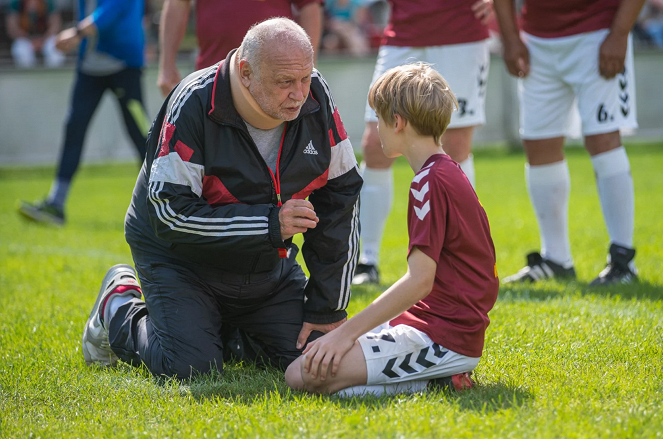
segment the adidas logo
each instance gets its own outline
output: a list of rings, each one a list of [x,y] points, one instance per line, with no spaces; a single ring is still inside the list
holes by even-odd
[[[304,154],[317,155],[318,153],[316,149],[314,147],[311,140],[305,148],[303,152]]]

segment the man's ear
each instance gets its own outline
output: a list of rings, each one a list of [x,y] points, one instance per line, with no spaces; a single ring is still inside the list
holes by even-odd
[[[405,129],[405,127],[407,124],[407,120],[402,117],[402,116],[398,114],[394,114],[394,132],[397,134],[401,132]]]
[[[239,63],[239,73],[240,79],[242,83],[245,87],[249,86],[252,78],[251,76],[253,72],[251,65],[247,61],[242,59]]]

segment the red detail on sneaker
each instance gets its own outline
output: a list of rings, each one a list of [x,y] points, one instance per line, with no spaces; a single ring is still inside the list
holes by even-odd
[[[183,161],[188,162],[189,162],[191,157],[193,154],[193,149],[189,147],[185,144],[179,140],[178,140],[174,148],[175,150]]]
[[[161,144],[160,151],[158,156],[160,157],[167,156],[170,152],[169,148],[169,144],[172,137],[175,131],[175,126],[169,123],[164,120],[161,132],[161,138],[160,142]]]
[[[469,375],[472,373],[463,373],[457,374],[452,376],[452,382],[454,387],[456,391],[460,391],[470,389],[474,386],[474,382]]]
[[[114,289],[111,293],[107,295],[102,306],[101,313],[101,317],[102,321],[105,312],[105,308],[111,296],[115,294],[122,294],[129,290],[134,290],[141,294],[142,294],[141,288],[137,285],[120,285]],[[125,279],[124,282],[129,281],[129,279]]]
[[[212,207],[221,206],[232,204],[241,203],[238,199],[229,192],[229,191],[217,176],[204,176],[203,181],[203,188],[202,195]]]

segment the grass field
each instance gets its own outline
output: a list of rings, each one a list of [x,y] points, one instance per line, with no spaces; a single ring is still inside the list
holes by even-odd
[[[70,198],[67,227],[58,229],[22,222],[14,210],[17,198],[36,199],[48,192],[53,169],[0,169],[0,438],[55,437],[131,437],[180,438],[249,437],[408,438],[427,437],[646,438],[663,436],[663,144],[628,146],[636,191],[636,242],[640,284],[595,290],[586,285],[604,266],[608,240],[599,207],[591,164],[583,150],[568,151],[571,174],[570,233],[579,281],[570,283],[545,282],[534,286],[502,287],[487,330],[485,354],[475,374],[480,387],[456,396],[441,393],[383,398],[357,398],[319,397],[289,392],[280,372],[234,364],[226,366],[225,373],[184,382],[154,380],[146,370],[122,365],[112,371],[85,367],[80,347],[81,332],[105,271],[112,264],[132,261],[123,236],[123,219],[135,180],[136,166],[86,166],[77,177]],[[538,233],[524,183],[523,154],[484,149],[475,153],[478,193],[490,219],[501,277],[522,268],[525,254],[538,248]],[[404,273],[407,241],[405,219],[407,189],[412,172],[404,161],[396,162],[396,198],[382,249],[383,286],[354,289],[349,311],[353,315]]]

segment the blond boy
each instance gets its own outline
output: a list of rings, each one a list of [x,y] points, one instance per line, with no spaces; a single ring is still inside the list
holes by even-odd
[[[440,140],[458,104],[446,81],[428,65],[417,63],[394,68],[385,72],[369,90],[369,103],[378,116],[378,130],[385,156],[395,158],[403,154],[415,173],[410,189],[408,212],[409,249],[407,273],[365,309],[336,329],[308,345],[303,354],[286,370],[286,381],[291,388],[316,393],[377,394],[425,390],[432,383],[450,383],[458,390],[473,386],[469,374],[477,365],[483,350],[485,330],[489,323],[488,314],[495,302],[498,290],[494,248],[486,215],[470,183],[457,163],[444,154]]]

